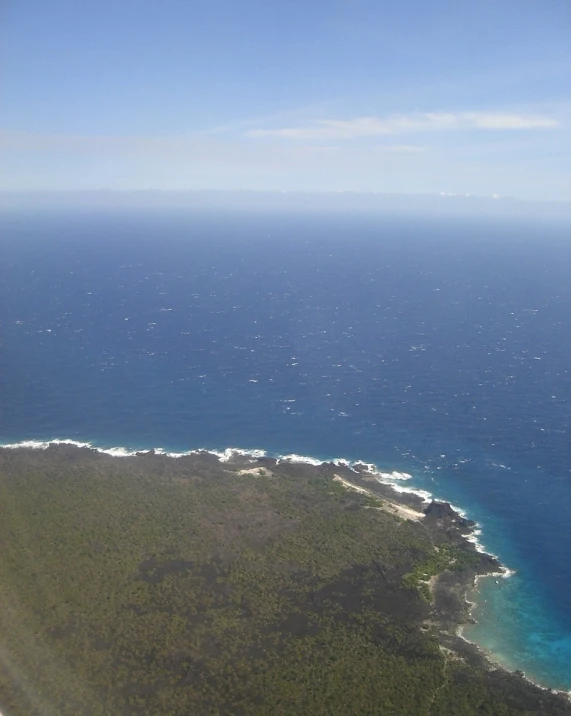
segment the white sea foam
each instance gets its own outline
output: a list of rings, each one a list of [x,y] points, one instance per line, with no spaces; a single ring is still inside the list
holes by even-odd
[[[376,472],[377,476],[383,479],[400,481],[403,480],[408,480],[412,478],[412,475],[403,472],[393,471],[389,473],[383,472]]]
[[[80,448],[94,448],[89,442],[81,442],[70,439],[53,439],[47,441],[31,440],[27,440],[17,443],[13,443],[0,445],[1,448],[10,449],[19,449],[23,448],[28,449],[37,449],[44,450],[53,444],[60,444],[73,445]]]
[[[356,461],[351,464],[351,468],[361,471],[373,474],[376,470],[376,466],[372,463],[366,463],[362,461]]]
[[[352,463],[348,460],[343,458],[336,458],[331,462],[336,465],[345,467],[350,468],[352,467]]]
[[[382,484],[386,484],[391,486],[393,490],[399,493],[409,494],[417,496],[421,498],[425,503],[430,503],[433,498],[433,494],[425,490],[414,488],[405,487],[401,485],[397,482],[391,482],[390,480],[386,480],[378,479]]]
[[[2,445],[3,448],[8,449],[28,448],[29,449],[45,449],[49,447],[49,443],[38,441],[29,440],[31,441],[23,441],[19,443],[6,444]]]
[[[469,542],[473,544],[477,552],[484,554],[490,554],[489,550],[487,550],[480,540],[479,538],[482,533],[482,529],[474,529],[465,539]],[[490,556],[495,556],[494,554]]]
[[[259,449],[246,449],[231,447],[221,451],[213,450],[204,448],[192,449],[182,452],[175,452],[167,451],[161,447],[157,447],[150,449],[136,449],[123,446],[114,446],[107,448],[96,446],[89,442],[82,442],[71,439],[63,439],[55,438],[43,441],[35,440],[25,440],[18,443],[9,443],[0,445],[0,448],[9,449],[31,449],[46,450],[52,445],[72,445],[79,448],[87,448],[102,454],[107,454],[114,457],[131,457],[140,454],[148,454],[152,452],[173,458],[180,458],[194,454],[205,453],[215,455],[222,462],[226,462],[235,457],[243,456],[255,459],[267,456],[266,451]]]
[[[194,453],[199,452],[195,450],[183,452],[172,452],[166,451],[162,448],[154,448],[155,454],[159,455],[163,455],[167,457],[176,459],[187,456]],[[143,451],[138,451],[141,453],[150,453],[152,450],[145,450]]]
[[[452,509],[461,517],[465,519],[468,519],[468,513],[464,510],[453,503],[449,503]]]
[[[386,472],[378,470],[377,466],[372,463],[366,463],[362,461],[353,461],[349,466],[357,472],[364,472],[375,477],[379,483],[390,486],[395,492],[410,494],[420,497],[425,503],[429,503],[433,499],[433,495],[428,491],[418,488],[406,487],[400,483],[412,479],[412,475],[408,473],[396,471]]]
[[[56,438],[45,441],[29,440],[22,441],[18,443],[4,444],[0,445],[0,448],[9,449],[30,449],[45,450],[54,445],[70,445],[79,448],[86,448],[102,454],[107,454],[114,457],[130,457],[134,456],[138,453],[150,453],[151,449],[141,450],[131,449],[124,446],[115,446],[107,448],[98,447],[89,442],[83,442],[70,439],[61,439]],[[177,455],[179,454],[167,453],[160,448],[154,451],[160,454]]]
[[[277,462],[303,463],[308,464],[315,466],[322,465],[324,461],[310,456],[304,456],[296,454],[289,454],[285,455],[279,455],[277,458]]]
[[[433,498],[433,494],[423,489],[407,487],[401,484],[403,482],[413,478],[410,474],[396,471],[388,472],[378,471],[374,465],[373,468],[366,471],[375,477],[379,483],[390,486],[395,492],[414,495],[419,497],[426,503],[430,503]]]
[[[504,566],[502,566],[501,569],[501,577],[505,579],[511,578],[513,576],[517,573],[517,571]]]
[[[113,447],[109,449],[103,450],[99,450],[97,451],[105,453],[114,457],[131,457],[135,455],[137,451],[131,451],[124,447],[119,446],[117,447]]]
[[[241,456],[257,459],[266,456],[266,451],[259,449],[245,449],[230,447],[232,448],[227,448],[223,451],[207,450],[204,452],[208,452],[217,456],[221,462],[227,462],[236,457]]]
[[[470,534],[465,536],[465,540],[473,544],[477,552],[491,556],[498,560],[500,559],[498,555],[494,553],[484,545],[480,539],[482,532],[480,525],[477,522]],[[507,578],[513,576],[516,572],[513,570],[503,566],[500,567],[501,572],[492,573],[488,576],[500,576],[503,578]]]

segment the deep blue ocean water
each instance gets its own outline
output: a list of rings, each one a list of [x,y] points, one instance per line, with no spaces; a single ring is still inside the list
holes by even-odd
[[[71,438],[102,446],[161,447],[175,451],[233,446],[330,458],[360,459],[413,474],[412,484],[460,506],[483,525],[482,543],[518,573],[511,578],[481,582],[476,613],[480,623],[466,634],[506,663],[548,686],[571,689],[571,281],[571,235],[568,227],[504,221],[235,213],[6,212],[0,216],[0,444],[32,439]]]

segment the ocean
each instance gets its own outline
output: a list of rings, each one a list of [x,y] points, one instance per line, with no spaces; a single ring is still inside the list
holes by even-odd
[[[474,614],[479,623],[463,632],[502,663],[545,686],[571,690],[571,281],[571,241],[568,226],[502,219],[416,218],[308,213],[170,211],[4,211],[0,216],[0,444],[67,438],[101,447],[223,450],[229,446],[323,459],[342,458],[375,463],[381,469],[411,473],[406,485],[454,503],[480,523],[482,544],[515,573],[508,578],[480,581]]]

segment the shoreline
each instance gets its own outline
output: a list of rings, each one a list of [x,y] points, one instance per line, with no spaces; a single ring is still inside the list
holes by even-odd
[[[431,529],[453,532],[452,543],[467,551],[479,555],[481,559],[477,568],[454,572],[445,569],[425,582],[430,590],[432,619],[438,630],[441,647],[451,650],[456,657],[482,665],[491,671],[498,671],[518,676],[543,691],[561,695],[571,701],[571,691],[547,687],[534,680],[521,670],[511,669],[494,659],[494,655],[462,634],[467,624],[474,623],[472,613],[478,602],[468,600],[468,592],[478,589],[478,582],[486,577],[509,578],[516,572],[499,562],[499,558],[486,550],[478,538],[482,533],[480,525],[469,519],[463,510],[434,496],[426,490],[412,488],[402,484],[413,478],[408,473],[380,471],[375,464],[338,458],[327,460],[295,454],[270,455],[264,450],[229,447],[223,450],[196,448],[181,452],[166,451],[162,448],[130,449],[120,446],[105,448],[71,439],[54,439],[48,440],[26,440],[16,443],[0,443],[0,450],[45,451],[51,449],[76,449],[114,458],[129,458],[143,456],[175,459],[214,456],[222,463],[244,462],[246,466],[259,461],[262,465],[286,463],[333,469],[332,478],[347,489],[380,498],[388,507],[377,507],[373,509],[383,509],[399,519],[423,522]]]
[[[476,601],[469,600],[466,595],[466,602],[468,606],[468,612],[469,618],[464,624],[459,624],[456,631],[456,636],[472,648],[476,649],[480,654],[488,663],[488,668],[522,676],[526,681],[546,692],[558,694],[566,698],[571,702],[571,689],[561,689],[545,686],[523,670],[509,667],[498,659],[495,654],[467,637],[463,632],[468,625],[478,623],[472,616],[472,612],[477,608],[478,604]],[[501,572],[482,575],[477,575],[470,590],[477,591],[480,580],[496,577],[502,579],[510,578],[515,572],[504,566]]]

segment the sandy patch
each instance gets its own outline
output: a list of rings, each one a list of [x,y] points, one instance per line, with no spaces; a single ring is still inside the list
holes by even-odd
[[[371,491],[367,489],[354,484],[349,481],[336,473],[333,478],[334,481],[340,482],[348,489],[352,490],[361,494],[365,494],[370,496],[375,497]]]
[[[385,500],[386,509],[392,513],[397,515],[402,518],[408,520],[420,521],[425,517],[424,513],[415,510],[409,507],[390,501]]]
[[[387,499],[385,497],[381,498],[372,491],[354,484],[342,476],[335,474],[333,480],[340,482],[348,489],[352,490],[361,494],[365,494],[371,497],[382,501],[382,505],[377,509],[382,509],[398,516],[407,520],[421,521],[424,517],[424,513],[415,510],[409,507]]]
[[[251,475],[261,477],[273,477],[273,472],[268,469],[264,467],[254,467],[252,468],[235,471],[235,474],[240,475]]]

